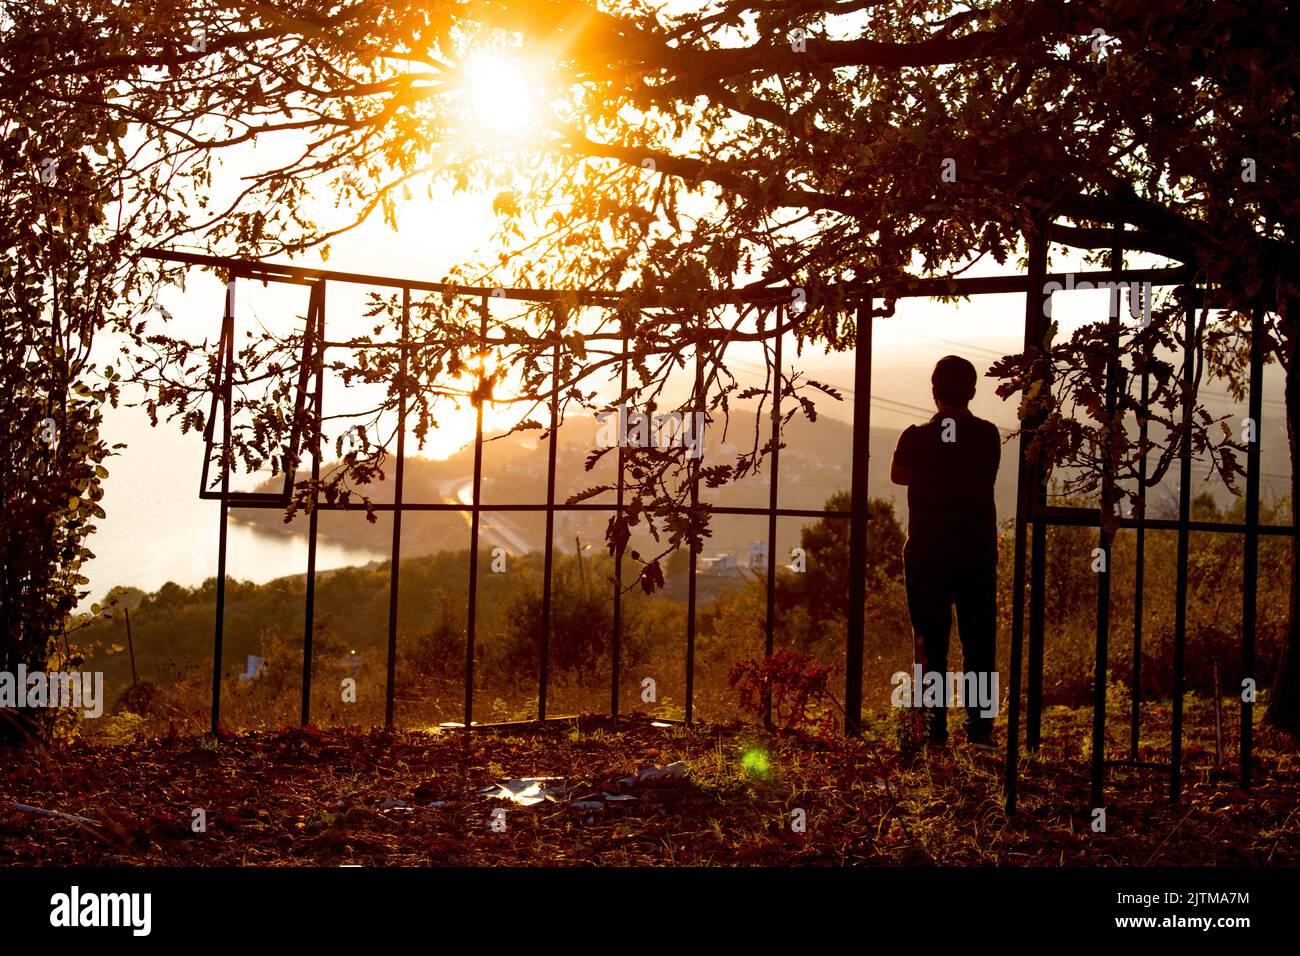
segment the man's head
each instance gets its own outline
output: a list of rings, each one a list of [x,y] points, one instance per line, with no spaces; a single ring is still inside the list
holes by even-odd
[[[966,408],[974,393],[978,374],[972,363],[958,356],[948,355],[938,361],[932,373],[932,393],[936,404],[942,411],[945,407],[958,409]]]

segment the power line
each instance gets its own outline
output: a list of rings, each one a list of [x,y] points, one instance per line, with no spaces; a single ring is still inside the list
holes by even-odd
[[[1007,354],[954,340],[925,334],[914,329],[898,327],[891,329],[922,340],[949,345],[999,360]],[[1241,403],[1225,392],[1215,392],[1206,390],[1199,393],[1204,396],[1228,401],[1234,404],[1244,404],[1244,399]],[[1263,398],[1261,403],[1282,409],[1286,407],[1285,401],[1274,399]]]

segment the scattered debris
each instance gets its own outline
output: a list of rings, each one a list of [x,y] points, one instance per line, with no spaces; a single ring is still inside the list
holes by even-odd
[[[20,803],[7,801],[4,805],[20,811],[56,818],[87,825],[100,826],[100,822],[86,817],[54,810],[50,810]]]
[[[572,784],[562,777],[510,778],[481,788],[479,793],[490,799],[505,799],[526,807],[534,806],[545,802],[564,804],[569,809],[579,811],[603,811],[607,804],[635,801],[639,798],[631,794],[610,792],[604,789],[594,790],[584,785]],[[678,778],[684,774],[685,765],[679,762],[665,767],[655,767],[642,772],[649,776],[635,778],[629,777],[619,781],[620,785],[635,783],[637,779],[656,780]]]
[[[686,775],[686,764],[682,761],[676,761],[666,765],[657,765],[639,770],[633,783],[656,783],[668,780],[683,779]]]
[[[570,795],[572,789],[561,783],[555,786],[545,786],[556,781],[563,781],[564,777],[534,777],[530,778],[513,778],[481,788],[479,792],[491,798],[507,799],[526,807],[535,805],[546,801],[559,802]]]
[[[418,791],[413,800],[385,797],[380,805],[380,810],[415,810],[423,808],[437,808],[447,805],[445,800],[422,800]]]

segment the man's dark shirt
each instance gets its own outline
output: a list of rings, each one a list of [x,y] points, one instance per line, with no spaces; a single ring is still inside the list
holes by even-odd
[[[994,485],[1000,458],[1001,438],[996,426],[967,412],[936,414],[929,422],[908,427],[900,436],[893,460],[912,475],[908,490],[909,517],[907,550],[919,559],[997,560],[997,533]]]

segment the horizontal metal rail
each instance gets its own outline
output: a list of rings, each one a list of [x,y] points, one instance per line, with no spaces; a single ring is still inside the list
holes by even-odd
[[[675,305],[680,299],[632,290],[622,292],[470,286],[416,279],[319,269],[188,252],[150,248],[139,253],[145,258],[220,269],[240,278],[271,281],[295,281],[309,284],[323,281],[450,294],[468,297],[489,297],[532,302],[571,302],[591,306],[614,306],[633,296],[644,306]],[[866,299],[885,299],[1027,293],[1030,284],[1028,275],[1001,275],[982,277],[903,277],[893,280],[878,280],[862,286],[832,285],[824,287],[828,294],[843,294],[849,304]],[[782,286],[725,290],[703,290],[691,296],[693,301],[719,305],[791,303],[797,287]],[[1122,281],[1172,287],[1186,283],[1191,275],[1185,267],[1124,270]],[[1096,285],[1117,280],[1109,269],[1076,272],[1046,274],[1044,282],[1078,287],[1082,282]]]

